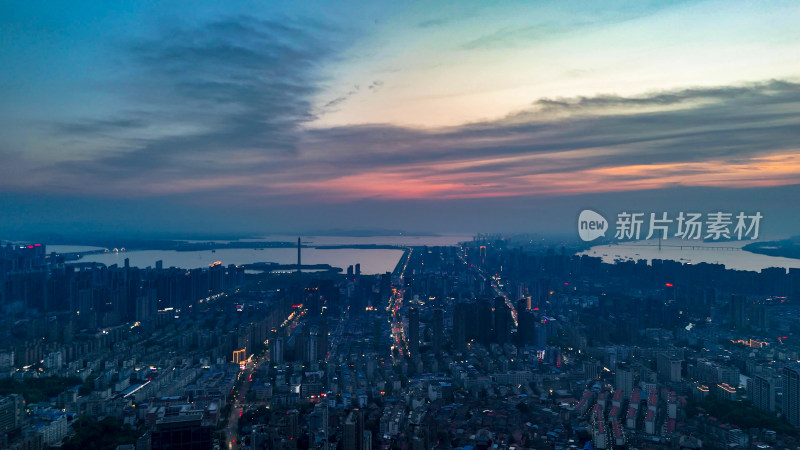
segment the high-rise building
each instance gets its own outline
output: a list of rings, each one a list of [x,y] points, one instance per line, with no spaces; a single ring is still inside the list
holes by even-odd
[[[419,356],[419,310],[415,307],[412,306],[409,310],[408,315],[408,335],[407,337],[410,355],[413,359]]]
[[[594,380],[598,379],[602,371],[602,365],[599,361],[592,359],[593,360],[583,361],[583,367],[584,371],[586,380]],[[615,373],[615,388],[619,389],[618,385],[616,381],[617,379]],[[631,386],[633,382],[631,377]]]
[[[285,434],[293,440],[298,438],[300,433],[299,430],[299,410],[293,409],[285,413],[287,414],[283,415],[285,422]]]
[[[754,327],[758,329],[763,331],[768,330],[769,326],[769,318],[768,309],[767,305],[761,303],[753,306],[753,313],[751,317],[751,322]]]
[[[493,314],[491,301],[485,298],[478,300],[474,317],[474,327],[477,340],[484,345],[489,345],[493,338]]]
[[[754,406],[759,409],[766,412],[775,412],[775,383],[771,377],[760,375],[753,376],[752,385],[752,389],[751,396]]]
[[[318,334],[314,332],[310,332],[306,337],[305,342],[306,349],[304,353],[304,361],[309,362],[317,361],[319,358],[318,349],[319,351]]]
[[[202,423],[202,414],[190,414],[170,417],[165,417],[159,420],[152,431],[151,438],[151,450],[212,450],[211,427]]]
[[[343,450],[364,450],[364,426],[363,411],[356,409],[349,413],[344,423],[343,442]]]
[[[437,308],[433,311],[432,338],[433,350],[435,355],[438,356],[442,353],[443,341],[444,337],[443,336],[443,311]]]
[[[284,354],[284,347],[285,345],[283,337],[277,337],[277,336],[270,339],[270,361],[273,363],[279,364],[284,362],[285,355]]]
[[[682,378],[682,361],[678,358],[668,353],[664,352],[657,355],[657,364],[658,378],[663,382],[680,382]]]
[[[536,339],[535,343],[536,347],[540,349],[544,349],[547,345],[548,330],[548,326],[547,322],[537,322],[535,327],[536,331]]]
[[[19,427],[22,421],[24,412],[24,400],[22,396],[17,394],[11,394],[0,398],[0,435],[7,433]]]
[[[309,430],[319,439],[327,439],[329,422],[329,404],[326,402],[316,404],[313,411],[309,417]]]
[[[534,312],[525,308],[519,308],[524,304],[525,300],[521,300],[518,304],[517,310],[518,318],[518,324],[516,338],[518,346],[532,346],[536,345],[537,318]]]
[[[731,325],[737,329],[745,329],[747,317],[745,311],[746,297],[742,295],[731,294],[730,307]]]
[[[318,358],[323,360],[327,359],[327,357],[329,346],[328,325],[327,320],[323,318],[320,322],[318,328],[318,338],[317,343],[318,347],[317,352]]]
[[[615,390],[622,390],[626,394],[632,393],[634,385],[634,370],[623,363],[619,363],[615,371]]]
[[[366,430],[364,431],[363,432],[363,444],[362,448],[365,450],[372,449],[372,435],[371,431],[367,430]]]
[[[736,400],[736,388],[726,383],[718,383],[714,388],[714,393],[717,397],[725,400],[734,401]]]
[[[509,341],[511,325],[510,327],[511,313],[507,305],[504,297],[496,297],[494,301],[494,341],[499,344],[504,344]]]
[[[245,362],[247,358],[246,353],[247,355],[247,350],[245,349],[241,349],[239,350],[235,350],[233,351],[232,362],[238,364],[240,364]]]
[[[292,354],[295,361],[299,361],[306,362],[307,350],[306,342],[308,341],[309,333],[309,328],[306,324],[300,332],[293,332],[289,338],[289,347],[293,347],[293,352]]]
[[[788,423],[794,426],[800,426],[800,367],[794,365],[782,368],[782,411],[784,416]]]
[[[460,302],[455,304],[453,315],[453,345],[456,352],[465,353],[467,348],[467,327],[469,323],[469,319],[470,305],[466,303]]]

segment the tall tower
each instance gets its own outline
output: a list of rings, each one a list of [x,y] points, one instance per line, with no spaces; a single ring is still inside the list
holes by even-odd
[[[301,239],[302,238],[298,237],[297,244],[297,272],[300,273],[301,271]]]

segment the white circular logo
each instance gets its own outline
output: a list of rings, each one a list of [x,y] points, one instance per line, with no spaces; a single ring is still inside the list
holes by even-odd
[[[591,241],[605,235],[608,228],[608,223],[604,217],[595,211],[589,210],[583,210],[580,214],[578,220],[578,229],[580,238],[584,241]]]

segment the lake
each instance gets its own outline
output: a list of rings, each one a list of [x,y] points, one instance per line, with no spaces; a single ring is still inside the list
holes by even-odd
[[[205,267],[216,261],[221,261],[223,265],[234,264],[239,265],[260,262],[273,262],[281,264],[297,264],[297,248],[267,248],[265,249],[220,249],[215,252],[210,251],[139,250],[115,253],[90,254],[81,258],[79,262],[97,262],[109,265],[115,264],[124,265],[124,260],[128,258],[131,266],[140,267],[155,266],[155,261],[162,260],[164,267],[177,267],[187,269]],[[363,274],[377,274],[393,271],[403,252],[402,250],[388,249],[326,249],[302,248],[302,264],[326,264],[346,270],[347,266],[359,263]]]
[[[698,241],[662,241],[662,246],[659,251],[657,240],[629,242],[611,245],[598,245],[577,254],[601,257],[604,262],[611,263],[618,259],[627,260],[634,260],[645,259],[649,262],[653,259],[663,259],[695,264],[700,262],[724,264],[728,269],[757,271],[770,267],[800,268],[800,259],[777,257],[752,253],[741,249],[741,247],[754,241],[736,241],[720,243],[714,243]],[[696,249],[680,248],[680,244],[695,246]],[[736,247],[736,250],[723,250],[718,247]]]
[[[274,242],[295,242],[299,236],[304,245],[386,245],[409,246],[452,246],[464,241],[472,241],[474,235],[468,234],[445,234],[441,235],[420,236],[410,235],[370,236],[348,236],[288,235],[267,235],[251,239],[242,239],[237,241],[223,240],[188,240],[184,242],[199,243],[214,241],[218,243],[241,242],[257,242],[261,241]]]
[[[139,250],[115,253],[90,254],[81,258],[79,262],[97,262],[109,265],[124,265],[124,260],[128,258],[131,266],[140,267],[155,266],[155,261],[162,260],[164,267],[178,267],[187,269],[205,267],[216,261],[221,261],[224,265],[233,264],[239,265],[260,262],[272,262],[282,264],[296,264],[297,250],[292,248],[239,249],[218,249],[214,252],[210,251]],[[404,250],[390,249],[322,249],[303,247],[302,252],[302,264],[326,264],[346,270],[349,265],[360,264],[362,274],[379,274],[393,271]],[[342,236],[301,236],[303,245],[367,245],[438,246],[452,245],[472,239],[471,235],[450,234],[437,236],[372,236],[364,237]],[[244,241],[270,241],[295,242],[298,236],[279,235],[272,235]],[[48,251],[83,251],[97,249],[88,247],[56,245],[48,247]],[[207,240],[186,242],[210,242]],[[219,240],[220,243],[231,242]]]

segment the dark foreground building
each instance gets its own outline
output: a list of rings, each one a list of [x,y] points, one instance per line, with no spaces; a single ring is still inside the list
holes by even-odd
[[[152,433],[151,442],[151,450],[209,450],[212,448],[211,427],[202,423],[202,415],[191,415],[172,417],[166,417],[158,421]]]

